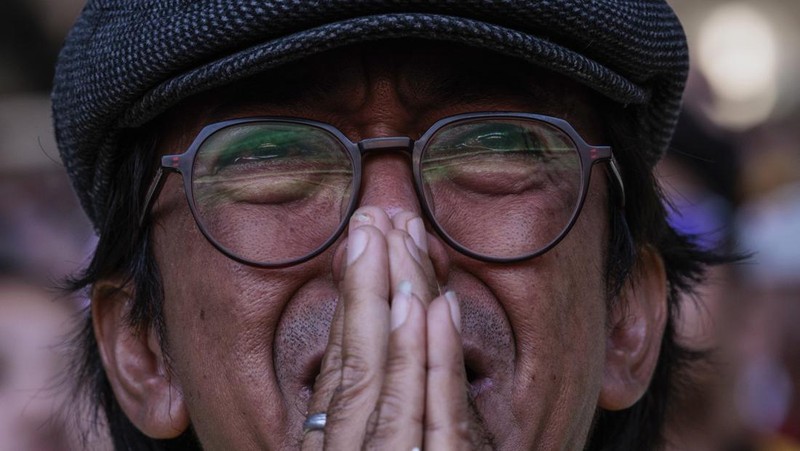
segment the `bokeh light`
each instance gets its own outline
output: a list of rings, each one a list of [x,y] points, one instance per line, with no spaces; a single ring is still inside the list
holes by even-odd
[[[770,19],[757,9],[746,3],[723,4],[711,13],[700,27],[698,38],[698,63],[718,100],[711,114],[716,121],[725,126],[744,129],[762,122],[769,118],[776,106],[779,94],[778,80],[779,62],[779,42]]]

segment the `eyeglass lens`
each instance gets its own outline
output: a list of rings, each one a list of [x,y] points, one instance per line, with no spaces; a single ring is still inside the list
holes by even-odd
[[[192,187],[196,212],[207,233],[220,245],[244,260],[261,263],[279,262],[300,258],[320,247],[333,235],[344,218],[352,192],[353,166],[347,151],[340,141],[324,130],[304,124],[257,122],[227,127],[210,136],[197,151],[192,176]]]
[[[198,222],[212,240],[232,254],[246,261],[264,264],[300,259],[323,246],[344,225],[354,191],[354,164],[348,146],[330,132],[310,124],[262,121],[237,124],[223,128],[207,138],[197,151],[192,172],[192,196]],[[582,178],[580,155],[570,137],[557,127],[534,119],[498,118],[480,118],[446,124],[427,139],[420,157],[421,190],[433,219],[450,240],[474,253],[496,258],[512,258],[533,253],[551,244],[568,225],[579,202]]]
[[[421,158],[421,168],[425,197],[435,221],[453,240],[474,253],[497,258],[512,258],[533,253],[545,247],[558,237],[569,222],[579,201],[582,178],[580,156],[571,139],[554,126],[539,121],[506,119],[485,119],[458,123],[442,129],[432,137]]]

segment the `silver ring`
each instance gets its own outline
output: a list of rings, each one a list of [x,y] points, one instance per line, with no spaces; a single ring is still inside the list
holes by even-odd
[[[311,431],[319,430],[323,430],[326,424],[327,413],[321,412],[319,413],[315,413],[308,415],[303,424],[303,429],[304,433]]]

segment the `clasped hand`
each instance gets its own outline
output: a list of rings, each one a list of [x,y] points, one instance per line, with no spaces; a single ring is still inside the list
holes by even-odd
[[[363,206],[350,220],[345,262],[340,283],[340,298],[334,318],[329,340],[307,413],[325,412],[328,416],[324,430],[305,432],[302,444],[303,450],[350,450],[366,448],[407,450],[418,449],[475,449],[484,435],[475,410],[470,406],[460,330],[460,312],[457,298],[454,292],[440,293],[428,248],[428,238],[422,219],[410,212],[401,212],[390,219],[382,209]]]

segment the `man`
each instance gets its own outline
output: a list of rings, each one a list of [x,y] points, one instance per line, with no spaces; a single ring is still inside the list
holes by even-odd
[[[82,375],[104,409],[116,446],[121,449],[350,449],[361,447],[396,449],[650,449],[660,446],[660,427],[680,351],[672,338],[675,295],[701,274],[705,256],[669,228],[650,171],[672,133],[687,66],[684,36],[669,6],[659,1],[581,1],[547,2],[170,2],[90,1],[61,53],[53,99],[59,146],[77,190],[101,237],[93,263],[74,287],[91,286],[92,318],[85,331],[86,353]]]

